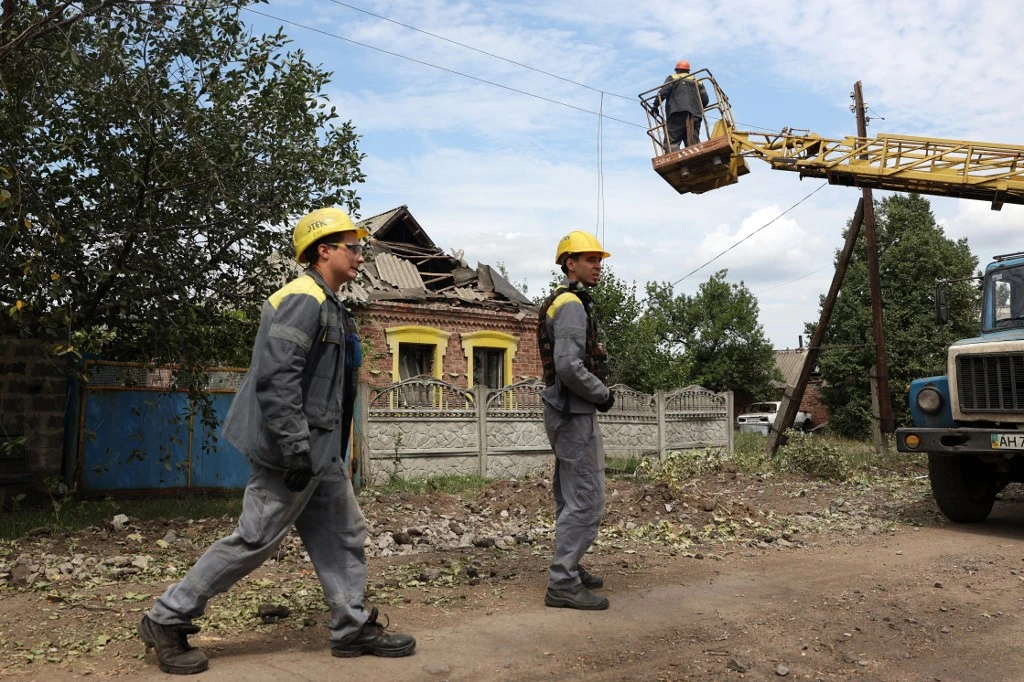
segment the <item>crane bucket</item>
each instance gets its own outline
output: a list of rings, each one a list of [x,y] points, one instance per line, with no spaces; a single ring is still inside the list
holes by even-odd
[[[728,100],[709,71],[705,69],[693,74],[693,78],[704,86],[709,96],[702,118],[704,129],[713,131],[706,141],[680,148],[670,142],[668,131],[668,119],[664,100],[658,95],[663,85],[644,92],[639,96],[648,118],[648,136],[653,142],[655,154],[652,160],[653,169],[681,194],[690,193],[698,194],[738,182],[738,177],[749,172],[748,166],[736,147],[732,134],[735,128]]]
[[[728,99],[708,70],[700,70],[691,76],[705,87],[709,101],[702,114],[703,129],[712,131],[708,139],[680,149],[671,143],[668,133],[668,116],[660,92],[667,82],[638,96],[648,117],[648,135],[654,146],[653,169],[680,193],[701,193],[738,182],[739,177],[749,172],[746,157],[760,158],[774,169],[799,173],[800,177],[822,178],[831,184],[988,201],[995,211],[1007,203],[1024,205],[1024,146],[887,134],[870,137],[825,138],[809,131],[786,128],[779,132],[747,132],[737,130]]]

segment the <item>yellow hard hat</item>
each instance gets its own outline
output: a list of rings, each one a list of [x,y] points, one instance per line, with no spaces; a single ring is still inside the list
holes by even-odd
[[[293,241],[296,259],[300,264],[304,263],[303,256],[307,248],[322,237],[330,234],[351,231],[356,231],[358,239],[363,239],[369,235],[368,231],[355,225],[348,214],[339,208],[329,207],[316,210],[306,215],[299,220],[293,232]]]
[[[572,231],[563,237],[558,244],[555,263],[560,266],[567,256],[571,254],[589,252],[601,253],[602,258],[609,258],[610,254],[604,250],[597,238],[593,234],[583,231]]]

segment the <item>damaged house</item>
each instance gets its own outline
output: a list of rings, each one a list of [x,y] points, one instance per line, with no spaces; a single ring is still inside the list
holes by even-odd
[[[469,267],[458,250],[446,253],[436,245],[407,208],[403,205],[357,223],[370,232],[363,273],[341,292],[359,321],[364,350],[363,380],[376,387],[418,376],[434,377],[463,388],[479,385],[497,389],[542,374],[535,334],[538,311],[533,302],[513,286],[497,269],[485,264]]]

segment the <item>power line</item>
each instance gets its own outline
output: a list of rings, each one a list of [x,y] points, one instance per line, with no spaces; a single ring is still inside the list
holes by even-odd
[[[245,11],[293,26],[311,31],[362,47],[370,49],[459,76],[531,97],[579,111],[646,130],[646,126],[622,119],[606,115],[567,103],[489,80],[444,67],[352,39],[257,10],[244,6]]]
[[[327,0],[334,4],[354,10],[376,18],[426,35],[484,55],[499,60],[596,92],[629,101],[636,101],[637,97],[631,97],[591,86],[557,74],[522,63],[506,57],[466,44],[436,33],[431,32],[367,10],[339,0]],[[741,122],[737,122],[742,126],[775,133],[774,129]]]
[[[773,290],[801,280],[817,273],[829,266],[824,266],[801,276],[757,292],[755,295],[759,296]]]
[[[829,184],[825,182],[764,225],[755,230],[698,267],[688,273],[680,279],[673,282],[671,286],[674,286],[702,269],[755,235],[768,227]]]
[[[577,81],[504,57],[423,29],[377,14],[356,6],[337,0],[328,0],[337,5],[346,7],[368,15],[429,36],[479,53],[559,80],[600,93],[610,95],[634,102],[635,98],[601,90]]]

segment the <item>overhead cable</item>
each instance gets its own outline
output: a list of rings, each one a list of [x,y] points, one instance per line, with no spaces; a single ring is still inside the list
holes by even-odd
[[[579,82],[493,53],[408,24],[377,14],[356,6],[337,0],[328,0],[337,5],[346,7],[368,15],[429,36],[490,57],[530,70],[594,91],[631,101],[635,101],[636,98],[605,91]]]
[[[445,67],[434,64],[352,39],[317,28],[286,19],[248,7],[243,7],[245,11],[293,26],[311,31],[365,48],[370,49],[459,76],[531,97],[544,101],[642,129],[646,129],[646,126],[622,119],[606,115],[558,100],[550,98]]]
[[[825,269],[830,266],[824,266],[822,267],[798,277],[757,292],[755,295],[759,296],[775,289],[794,283],[817,273]]]
[[[629,101],[636,101],[637,97],[631,97],[599,88],[594,87],[554,73],[528,65],[506,57],[490,52],[420,28],[367,10],[339,0],[327,0],[334,4],[348,8],[376,18],[420,33],[499,60],[581,87],[597,92]],[[775,129],[739,122],[742,126],[771,132]]]
[[[671,287],[676,285],[715,261],[723,255],[735,248],[758,233],[771,225],[826,186],[829,184],[824,182],[814,190],[805,196],[765,224],[736,242],[712,258],[688,273],[686,275],[672,283]]]

